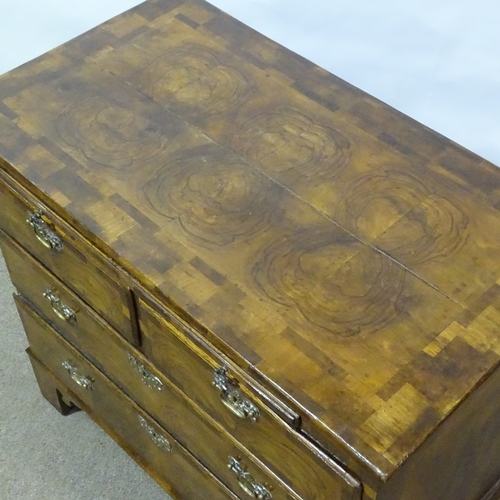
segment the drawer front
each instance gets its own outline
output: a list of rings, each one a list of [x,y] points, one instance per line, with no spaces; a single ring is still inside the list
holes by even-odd
[[[139,462],[151,470],[153,476],[164,480],[172,487],[174,496],[188,500],[199,498],[214,500],[234,499],[238,498],[228,490],[184,449],[175,438],[158,424],[66,342],[62,341],[52,329],[38,317],[32,314],[24,303],[17,301],[18,306],[30,343],[30,348],[35,358],[48,368],[63,385],[76,395],[76,399],[84,403],[85,409],[115,437],[133,456],[137,456]]]
[[[60,329],[68,332],[67,336],[71,339],[78,339],[86,336],[88,332],[92,332],[92,336],[99,344],[99,339],[108,333],[110,327],[100,318],[80,299],[54,275],[29,254],[13,240],[0,231],[0,245],[13,284],[19,293],[26,297],[42,314]]]
[[[183,393],[158,372],[138,351],[134,349],[59,281],[27,255],[15,253],[7,245],[6,257],[15,270],[13,274],[15,287],[45,316],[59,327],[62,335],[81,351],[135,401],[150,412],[157,420],[163,424],[222,481],[234,490],[240,492],[248,491],[248,482],[251,477],[256,490],[268,491],[274,500],[298,498],[243,447],[185,397]],[[74,321],[67,321],[52,310],[52,304],[43,296],[46,289],[56,294],[67,310],[75,311]],[[41,340],[30,338],[30,343],[36,343]],[[26,273],[20,272],[23,261]],[[19,309],[24,310],[20,300]]]
[[[20,197],[10,188],[0,181],[0,206],[2,210],[0,221],[0,229],[17,241],[48,268],[130,340],[135,343],[137,335],[133,332],[130,311],[131,298],[130,292],[110,277],[114,275],[112,268],[92,251],[90,247],[73,232],[46,209]],[[44,214],[37,218],[36,214]]]
[[[361,498],[361,487],[359,482],[328,457],[314,447],[302,436],[287,425],[269,409],[250,388],[240,371],[235,378],[233,368],[226,372],[220,369],[228,366],[209,348],[202,350],[190,339],[173,318],[162,317],[140,299],[138,309],[144,350],[155,366],[164,373],[180,389],[244,446],[304,498],[311,499],[353,500]]]

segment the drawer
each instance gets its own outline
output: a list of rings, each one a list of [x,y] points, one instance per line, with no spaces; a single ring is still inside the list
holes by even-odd
[[[138,310],[144,350],[155,366],[160,370],[240,443],[287,483],[298,494],[306,499],[354,500],[361,497],[361,484],[333,460],[321,452],[299,433],[290,428],[286,423],[265,405],[254,384],[246,380],[242,372],[231,367],[199,339],[195,340],[181,323],[167,313],[163,317],[139,299]],[[220,370],[229,367],[228,371]]]
[[[61,329],[68,330],[68,338],[76,338],[85,337],[87,332],[91,331],[95,339],[100,339],[102,335],[106,335],[110,327],[100,318],[80,299],[54,275],[29,254],[13,240],[0,231],[0,245],[13,284],[19,293],[28,298],[31,303],[49,320]]]
[[[27,269],[35,286],[30,287],[22,275],[14,283],[23,296],[27,287],[26,297],[30,302],[59,327],[62,334],[133,399],[163,424],[222,481],[235,490],[240,491],[240,481],[250,477],[255,488],[270,491],[274,500],[299,499],[296,495],[217,424],[185,397],[183,393],[165,377],[155,370],[147,360],[106,324],[58,280],[36,263],[32,258],[7,252],[7,256],[21,263],[25,257]],[[55,292],[67,309],[75,311],[75,321],[68,321],[53,312],[51,304],[43,295],[45,288]],[[24,322],[33,321],[25,319],[27,307],[21,300],[16,299]],[[33,347],[46,340],[31,336],[26,326],[30,343]],[[248,490],[247,483],[242,483]]]
[[[116,386],[66,342],[61,339],[52,329],[18,300],[17,304],[29,338],[35,372],[41,369],[40,363],[47,367],[64,388],[69,388],[69,398],[87,412],[154,477],[167,482],[171,487],[171,492],[176,498],[189,499],[197,499],[224,500],[237,498],[193,457],[178,441],[121,391]]]
[[[0,180],[0,205],[2,209],[0,220],[0,229],[17,241],[64,282],[132,342],[136,343],[136,336],[132,328],[131,315],[131,292],[111,277],[116,275],[116,271],[60,220],[47,209],[37,203],[28,201],[16,193]]]

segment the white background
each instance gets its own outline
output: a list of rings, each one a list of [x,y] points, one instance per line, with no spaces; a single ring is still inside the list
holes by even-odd
[[[500,166],[500,4],[496,0],[232,0],[211,0],[214,4],[254,28],[357,86],[495,163]],[[0,74],[15,67],[137,4],[138,0],[0,0]]]

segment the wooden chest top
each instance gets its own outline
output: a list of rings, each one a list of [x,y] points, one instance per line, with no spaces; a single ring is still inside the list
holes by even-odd
[[[261,35],[201,0],[151,0],[0,78],[0,152],[2,169],[32,190],[159,298],[187,316],[203,335],[299,412],[304,430],[320,439],[348,449],[381,478],[387,477],[498,364],[500,357],[500,255],[500,173],[496,167]]]

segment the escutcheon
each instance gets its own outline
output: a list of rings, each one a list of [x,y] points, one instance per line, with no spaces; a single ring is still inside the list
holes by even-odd
[[[226,367],[220,367],[215,370],[212,384],[220,393],[222,403],[233,413],[240,418],[252,420],[253,422],[257,422],[260,417],[260,411],[249,399],[245,397],[237,387],[237,384],[228,377]]]
[[[245,468],[237,458],[229,456],[228,468],[236,474],[240,487],[250,496],[258,500],[271,500],[272,496],[269,490],[262,484],[256,481],[250,473],[245,470]]]
[[[151,439],[156,446],[168,452],[172,451],[171,445],[167,438],[158,432],[147,422],[145,418],[139,415],[139,422],[142,428],[144,428]]]
[[[49,227],[43,218],[42,213],[39,211],[35,213],[28,212],[28,218],[26,221],[33,229],[35,236],[45,247],[53,250],[56,252],[62,252],[63,246],[61,238],[53,231]]]
[[[62,364],[63,367],[68,370],[69,373],[74,382],[75,382],[80,386],[85,389],[89,390],[93,390],[93,379],[92,379],[81,374],[78,370],[69,360],[65,360]]]
[[[76,311],[75,311],[61,301],[61,300],[57,295],[52,289],[47,289],[42,295],[49,301],[54,312],[57,316],[68,323],[75,324],[77,320]]]
[[[163,382],[148,369],[145,366],[145,365],[128,352],[128,361],[132,368],[139,373],[144,384],[150,388],[155,389],[159,391],[163,390]]]

